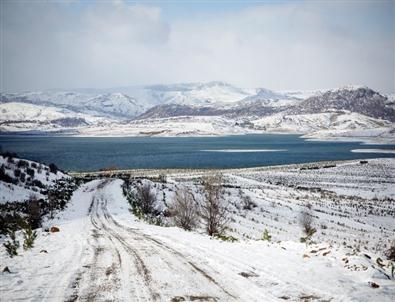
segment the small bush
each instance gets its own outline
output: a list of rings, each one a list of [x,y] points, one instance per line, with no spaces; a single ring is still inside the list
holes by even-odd
[[[234,242],[238,241],[238,239],[230,235],[226,236],[228,235],[222,234],[216,234],[213,236],[217,239],[224,241],[230,242]]]
[[[33,179],[32,185],[40,188],[45,188],[45,186],[40,180],[36,179],[34,181]]]
[[[395,240],[394,240],[391,245],[389,249],[385,251],[385,256],[386,256],[388,260],[395,261]]]
[[[9,240],[3,244],[5,247],[8,254],[11,258],[18,255],[17,250],[18,249],[20,245],[18,240],[16,240],[16,238],[15,231],[10,231],[9,234],[10,240]]]
[[[0,168],[0,181],[3,181],[9,183],[15,183],[15,179],[7,174],[6,175],[5,168],[4,164],[2,164]]]
[[[311,242],[311,237],[315,234],[317,230],[313,227],[313,217],[310,211],[312,207],[307,207],[307,209],[301,212],[299,221],[302,228],[303,234],[304,232],[305,236],[300,238],[300,241],[307,244]]]
[[[31,196],[28,202],[27,212],[28,216],[27,218],[27,222],[31,228],[35,229],[40,227],[41,225],[41,220],[42,218],[40,204],[38,200],[33,196]]]
[[[59,170],[57,166],[53,163],[50,163],[49,165],[49,169],[51,173],[57,174],[58,170]]]
[[[26,250],[30,249],[34,246],[34,242],[37,236],[37,232],[33,230],[32,230],[31,226],[27,223],[25,223],[22,229],[24,241],[23,244],[23,249]]]
[[[302,211],[300,215],[299,221],[301,226],[304,233],[307,234],[311,233],[312,229],[314,229],[312,225],[313,219],[313,218],[310,212],[306,211]]]
[[[306,234],[306,236],[300,238],[300,242],[302,243],[306,243],[307,244],[311,242],[312,236],[316,233],[316,229],[312,228],[313,229],[310,229],[309,233]]]
[[[26,174],[22,172],[20,175],[20,178],[19,178],[21,182],[25,182],[26,178]]]
[[[250,196],[246,195],[247,196],[242,197],[242,202],[244,211],[245,210],[251,210],[256,207],[256,205],[252,200]]]
[[[143,185],[137,186],[136,191],[136,204],[140,209],[143,214],[153,214],[154,212],[154,208],[156,201],[156,197],[154,193],[152,192],[151,185],[147,183]]]
[[[170,209],[170,213],[173,218],[175,225],[189,231],[193,229],[197,226],[198,222],[198,209],[192,193],[186,190],[187,189],[184,189],[176,191],[175,198],[174,202]]]
[[[264,241],[268,241],[270,242],[272,237],[269,233],[267,229],[265,229],[262,236],[262,240]]]
[[[32,178],[34,178],[35,172],[35,170],[30,168],[27,168],[26,173]]]
[[[14,172],[14,176],[17,178],[19,178],[21,174],[21,170],[19,169],[15,169]]]
[[[17,164],[17,167],[20,168],[25,168],[29,167],[29,162],[24,160],[19,160]]]
[[[203,182],[204,196],[205,197],[201,207],[201,216],[206,226],[206,231],[210,236],[223,234],[226,228],[228,221],[227,217],[228,211],[226,206],[224,204],[223,199],[222,174],[217,174],[203,178]]]

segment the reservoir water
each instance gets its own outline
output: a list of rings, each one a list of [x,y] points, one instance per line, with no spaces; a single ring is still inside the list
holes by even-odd
[[[356,149],[378,149],[395,150],[395,145],[366,145],[356,142],[341,142],[307,141],[296,135],[261,134],[263,135],[252,135],[213,137],[110,137],[103,138],[95,137],[59,137],[37,136],[0,136],[0,144],[2,151],[16,152],[20,157],[46,163],[55,163],[60,169],[78,171],[93,171],[108,167],[116,167],[121,169],[134,168],[235,168],[310,162],[318,161],[386,157],[395,157],[395,153],[355,153],[350,151]]]

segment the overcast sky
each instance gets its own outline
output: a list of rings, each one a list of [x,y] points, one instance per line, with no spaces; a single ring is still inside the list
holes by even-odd
[[[221,80],[243,87],[263,87],[277,90],[330,88],[351,84],[363,84],[384,92],[395,92],[395,1],[249,1],[140,1],[136,2],[116,1],[13,1],[1,0],[1,91],[41,90],[51,88],[103,88],[134,85]]]

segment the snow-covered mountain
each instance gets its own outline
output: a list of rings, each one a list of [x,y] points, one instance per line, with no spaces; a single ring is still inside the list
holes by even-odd
[[[388,104],[388,98],[369,88],[364,86],[348,86],[337,89],[329,90],[307,99],[288,111],[288,113],[295,114],[307,114],[320,113],[341,110],[347,110],[351,112],[359,113],[366,116],[384,120],[395,121],[395,109]]]
[[[107,119],[86,114],[79,113],[58,107],[37,105],[24,103],[9,102],[11,103],[0,103],[0,131],[8,132],[25,131],[65,131],[95,124],[104,124],[109,123]]]
[[[139,102],[133,98],[125,94],[119,93],[110,93],[100,94],[69,92],[44,91],[46,92],[13,93],[9,94],[2,94],[0,103],[25,103],[37,105],[55,107],[65,109],[79,113],[120,119],[131,118],[141,113],[149,108],[149,104],[143,102]]]
[[[247,91],[224,82],[216,82],[202,83],[192,83],[168,85],[155,85],[146,87],[147,94],[159,104],[176,104],[194,106],[212,106],[216,107],[220,105],[228,105],[239,101],[250,95]]]
[[[303,98],[285,93],[277,92],[268,89],[262,88],[257,88],[253,94],[241,100],[245,103],[254,102],[259,102],[263,105],[269,107],[278,107],[289,106],[294,105],[303,100]]]
[[[393,124],[388,121],[376,119],[358,113],[346,111],[338,112],[330,112],[306,114],[300,114],[290,115],[283,112],[252,121],[256,127],[266,131],[275,132],[284,132],[305,133],[320,130],[343,130],[364,129],[368,129],[382,127],[389,127]]]
[[[246,128],[249,133],[254,124],[255,131],[286,132],[311,134],[318,131],[352,133],[361,130],[384,129],[389,136],[394,136],[395,106],[394,95],[385,95],[363,86],[347,86],[326,91],[295,91],[277,92],[262,88],[252,89],[244,89],[222,82],[209,82],[166,85],[136,86],[97,90],[54,91],[2,94],[0,105],[0,132],[19,131],[52,131],[80,135],[129,135],[149,133],[156,135],[183,135],[187,132],[191,135],[204,134],[199,128],[208,123],[219,125],[224,122],[217,134],[232,133],[245,133],[241,128],[231,132],[229,125]],[[183,119],[187,120],[188,131],[183,131],[180,123]],[[175,120],[177,129],[173,131],[169,128]]]

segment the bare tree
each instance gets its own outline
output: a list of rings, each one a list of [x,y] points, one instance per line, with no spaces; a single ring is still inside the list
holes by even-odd
[[[300,214],[299,221],[303,231],[306,235],[310,233],[313,228],[312,224],[313,222],[313,218],[311,214],[307,211],[302,211]]]
[[[204,200],[201,207],[201,215],[205,223],[207,233],[211,236],[217,234],[221,234],[225,230],[227,222],[227,208],[224,206],[222,198],[223,191],[222,184],[222,174],[215,174],[217,175],[208,176],[203,179],[204,195]]]
[[[300,213],[299,222],[305,235],[305,237],[301,237],[301,242],[305,242],[307,243],[311,241],[311,237],[316,233],[316,229],[313,226],[313,219],[314,221],[311,211],[311,207],[309,203],[304,210]]]
[[[41,221],[42,217],[41,208],[38,200],[36,196],[32,194],[29,197],[28,205],[27,209],[28,215],[27,220],[31,228],[34,229],[41,227]]]
[[[151,185],[148,183],[144,184],[142,184],[136,187],[135,202],[135,206],[136,206],[140,209],[143,214],[153,214],[155,209],[156,196],[155,195],[152,191],[151,189]]]
[[[394,261],[395,261],[395,240],[393,240],[388,250],[385,251],[385,255],[389,260]]]
[[[50,217],[52,220],[54,217],[54,216],[56,208],[57,198],[53,191],[49,191],[48,194],[48,205]]]
[[[173,203],[170,208],[170,212],[173,218],[175,225],[189,231],[193,229],[197,226],[198,222],[198,208],[196,203],[194,199],[193,193],[187,190],[186,188],[182,188],[175,192],[175,198]]]

